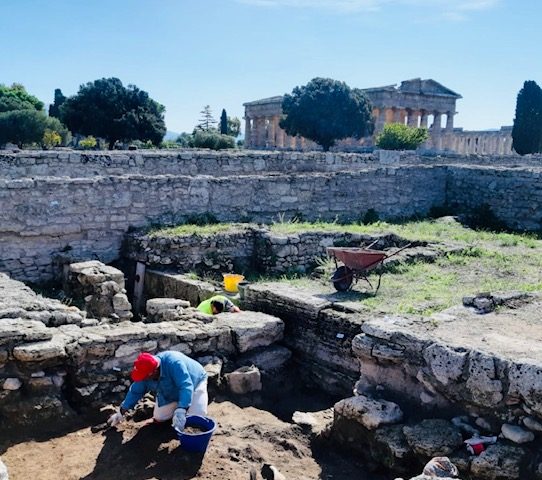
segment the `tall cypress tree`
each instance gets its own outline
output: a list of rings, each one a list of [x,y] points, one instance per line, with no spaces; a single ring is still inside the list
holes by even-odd
[[[66,101],[66,97],[62,94],[61,89],[55,89],[54,94],[54,103],[49,106],[49,116],[53,117],[60,118],[60,108],[65,101]]]
[[[518,154],[523,155],[533,153],[538,153],[542,151],[542,90],[535,81],[525,81],[523,88],[518,92],[514,123],[512,132],[513,148]]]
[[[220,125],[220,133],[226,135],[228,134],[228,121],[227,114],[225,109],[223,109],[221,114]]]

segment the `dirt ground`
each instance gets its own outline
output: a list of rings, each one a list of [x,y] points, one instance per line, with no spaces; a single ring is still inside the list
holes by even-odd
[[[126,421],[117,429],[113,428],[93,434],[88,426],[43,441],[35,440],[26,440],[11,446],[3,445],[0,450],[2,459],[7,466],[11,480],[59,480],[92,479],[109,480],[192,479],[249,480],[250,470],[255,467],[259,471],[264,463],[274,464],[288,480],[303,479],[331,479],[384,480],[380,477],[364,473],[363,465],[358,465],[355,460],[331,451],[324,445],[312,446],[309,437],[297,426],[282,420],[267,411],[251,407],[243,408],[229,401],[212,402],[209,408],[209,416],[218,420],[218,427],[205,456],[186,453],[181,449],[173,431],[168,425],[157,425],[146,420],[138,422]]]

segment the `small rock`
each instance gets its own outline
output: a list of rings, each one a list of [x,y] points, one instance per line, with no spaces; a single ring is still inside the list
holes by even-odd
[[[286,480],[286,477],[280,473],[278,469],[272,465],[266,464],[265,463],[261,470],[261,474],[264,479],[267,480]]]
[[[423,470],[423,474],[431,477],[446,478],[450,477],[451,478],[457,477],[458,473],[457,467],[452,463],[448,457],[435,457],[427,463]]]
[[[472,460],[471,469],[471,476],[476,479],[501,480],[526,480],[526,477],[521,477],[521,466],[524,461],[526,454],[524,450],[518,447],[505,445],[497,443],[497,444],[488,446],[488,448]]]
[[[0,458],[0,480],[9,480],[8,472],[7,468]]]
[[[478,417],[475,421],[476,425],[482,429],[483,430],[488,431],[492,431],[492,427],[489,421],[488,421],[482,417]]]
[[[254,366],[249,367],[242,367],[225,376],[230,390],[232,393],[239,394],[244,394],[256,391],[260,391],[262,388],[260,370]]]
[[[8,378],[4,381],[3,385],[3,389],[5,390],[14,391],[20,389],[22,385],[22,382],[17,378]]]
[[[534,440],[534,434],[530,431],[526,430],[519,426],[515,425],[507,424],[503,424],[501,430],[503,437],[515,443],[519,444],[526,443],[530,442]]]
[[[536,420],[532,417],[525,417],[523,420],[523,424],[530,430],[538,432],[542,432],[542,423]]]
[[[390,401],[372,399],[364,395],[358,395],[358,396],[347,398],[336,403],[334,407],[335,412],[347,418],[351,418],[370,430],[376,429],[382,425],[387,425],[401,422],[404,414],[398,405]]]

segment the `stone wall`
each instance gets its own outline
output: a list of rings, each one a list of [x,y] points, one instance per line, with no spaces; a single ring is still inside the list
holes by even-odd
[[[360,332],[362,322],[359,317],[334,309],[331,301],[315,296],[311,292],[281,283],[249,285],[244,292],[243,308],[251,309],[279,317],[285,322],[284,344],[294,352],[294,358],[301,367],[298,373],[303,376],[303,380],[329,393],[346,395],[351,394],[354,382],[359,376],[359,364],[351,349],[353,338]]]
[[[183,175],[187,176],[210,175],[231,176],[275,172],[315,172],[352,171],[378,166],[380,159],[378,151],[364,154],[333,152],[284,152],[270,151],[217,152],[190,149],[175,151],[107,152],[57,151],[24,151],[16,153],[5,153],[0,150],[0,178],[72,177],[76,178],[131,174],[150,175]],[[502,154],[484,155],[475,150],[459,154],[450,153],[428,154],[413,152],[397,152],[397,161],[403,164],[453,164],[457,163],[475,165],[541,165],[542,155],[532,155],[520,156],[512,154]]]
[[[527,168],[460,166],[448,166],[447,171],[447,203],[463,211],[473,210],[484,204],[488,205],[498,218],[506,223],[509,227],[520,230],[540,231],[542,227],[542,169],[538,167]]]
[[[310,231],[287,234],[274,233],[265,227],[254,225],[234,225],[231,230],[214,234],[152,235],[141,233],[128,234],[123,249],[123,256],[127,259],[143,263],[153,268],[169,269],[179,272],[195,272],[201,276],[216,276],[223,272],[251,273],[255,271],[267,275],[278,275],[288,273],[307,273],[316,267],[320,260],[327,258],[327,247],[334,246],[358,247],[376,242],[374,248],[385,248],[404,245],[408,242],[393,234],[373,235],[334,231]]]
[[[301,213],[306,219],[332,219],[356,220],[370,208],[375,208],[383,218],[409,217],[415,214],[422,215],[435,205],[445,202],[445,169],[440,167],[412,166],[399,166],[351,172],[223,177],[149,176],[134,175],[71,179],[46,177],[37,179],[0,180],[0,196],[2,203],[0,214],[0,270],[10,273],[14,278],[40,282],[53,276],[53,257],[60,255],[71,261],[97,259],[107,263],[118,258],[123,237],[127,229],[148,226],[153,223],[178,223],[191,214],[213,212],[221,221],[233,221],[248,217],[256,221],[272,221],[280,211],[289,216]]]
[[[179,223],[191,215],[211,212],[222,221],[247,221],[270,222],[282,212],[289,216],[302,214],[305,219],[356,220],[372,207],[384,219],[402,218],[425,214],[433,206],[455,204],[461,209],[471,209],[487,202],[504,222],[519,229],[539,230],[540,226],[537,210],[540,204],[540,176],[539,157],[442,157],[420,156],[407,152],[396,155],[395,163],[384,165],[377,155],[257,152],[231,153],[194,152],[168,153],[139,153],[24,152],[17,154],[5,154],[0,157],[0,269],[16,278],[37,282],[52,278],[57,264],[73,261],[98,259],[107,262],[118,258],[123,236],[130,229],[165,223]],[[466,166],[465,163],[486,163],[493,161],[503,166]]]

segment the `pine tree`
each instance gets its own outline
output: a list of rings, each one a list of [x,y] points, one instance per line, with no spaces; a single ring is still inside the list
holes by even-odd
[[[227,114],[225,109],[223,109],[221,114],[220,125],[220,133],[226,135],[228,134],[228,119]]]
[[[214,125],[218,123],[213,117],[211,109],[209,105],[206,105],[200,113],[202,115],[196,128],[197,129],[205,131],[209,131],[215,129]]]
[[[512,133],[513,145],[513,149],[521,155],[533,153],[538,153],[542,151],[542,89],[533,81],[526,81],[518,94],[517,99],[514,123]]]

